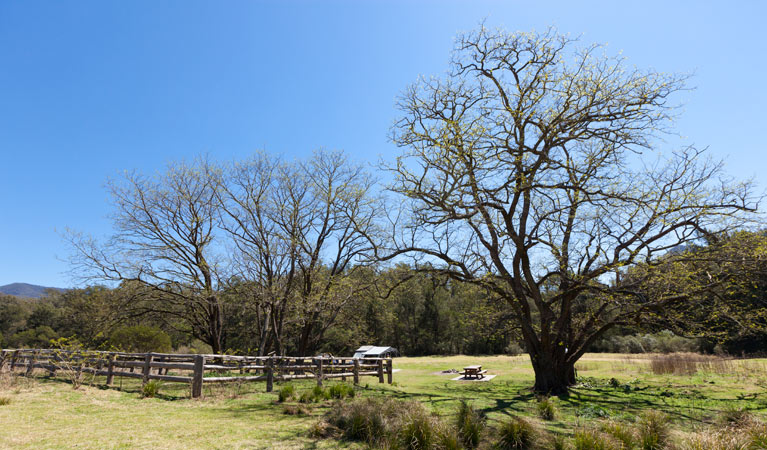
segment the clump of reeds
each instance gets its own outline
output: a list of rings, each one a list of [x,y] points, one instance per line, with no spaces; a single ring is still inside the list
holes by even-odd
[[[458,412],[456,419],[456,428],[459,436],[464,446],[469,449],[474,449],[478,447],[486,424],[486,418],[480,413],[470,404],[465,401],[461,401],[459,405]]]
[[[692,375],[700,371],[722,374],[732,372],[732,364],[731,360],[723,357],[711,355],[704,355],[692,353],[673,353],[665,355],[654,355],[650,357],[650,368],[654,374]]]
[[[494,448],[501,450],[529,450],[535,448],[539,437],[539,433],[535,426],[529,422],[521,418],[516,417],[502,423],[497,430],[498,438]]]

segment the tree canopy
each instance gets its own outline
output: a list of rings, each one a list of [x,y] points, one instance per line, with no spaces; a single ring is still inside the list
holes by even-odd
[[[511,33],[482,29],[459,36],[448,77],[422,79],[404,91],[398,104],[403,114],[392,130],[392,139],[404,152],[390,168],[396,178],[390,189],[409,199],[406,220],[397,223],[395,244],[378,250],[383,259],[406,255],[433,262],[438,270],[458,280],[477,284],[505,299],[522,333],[536,373],[537,392],[562,393],[574,380],[574,363],[604,331],[681,297],[688,297],[692,292],[653,296],[619,278],[631,266],[650,261],[704,236],[741,226],[759,203],[749,183],[732,183],[724,176],[721,164],[707,159],[703,151],[692,147],[660,152],[661,138],[674,114],[673,94],[684,89],[686,77],[630,68],[623,58],[608,56],[599,45],[586,45],[550,30],[544,33]]]

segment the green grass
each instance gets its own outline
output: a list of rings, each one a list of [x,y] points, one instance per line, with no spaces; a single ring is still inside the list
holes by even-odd
[[[542,421],[538,416],[538,401],[529,388],[534,380],[528,357],[489,356],[475,357],[468,356],[401,358],[395,359],[394,385],[379,384],[376,377],[363,377],[357,396],[386,396],[420,401],[429,409],[451,419],[462,400],[470,401],[475,409],[487,417],[488,425],[496,427],[514,417],[524,417],[545,430],[569,436],[579,427],[601,417],[629,424],[646,411],[659,411],[667,415],[674,429],[686,433],[717,422],[721,415],[738,409],[762,418],[767,410],[767,359],[733,361],[725,371],[704,371],[689,375],[653,374],[646,356],[589,354],[577,365],[580,382],[570,394],[556,399],[557,413],[553,421]],[[280,383],[276,383],[275,392],[266,394],[264,382],[245,382],[232,385],[205,385],[202,399],[189,400],[189,387],[182,384],[165,383],[156,397],[141,399],[141,380],[115,379],[115,388],[105,389],[101,378],[74,391],[64,378],[50,380],[42,377],[33,379],[3,375],[0,381],[0,396],[10,400],[0,408],[0,443],[13,448],[243,448],[361,448],[359,444],[311,439],[308,431],[327,410],[334,400],[325,400],[313,404],[308,414],[284,414],[284,407],[277,402]],[[486,382],[451,382],[455,374],[443,375],[437,372],[448,369],[459,369],[470,364],[480,364],[498,377]],[[296,403],[304,392],[311,392],[314,386],[311,380],[291,382],[297,394],[287,403]],[[337,381],[325,381],[326,388],[332,387]]]

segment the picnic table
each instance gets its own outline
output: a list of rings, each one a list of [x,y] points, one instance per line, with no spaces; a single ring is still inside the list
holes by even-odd
[[[481,365],[471,365],[463,368],[463,377],[467,379],[479,379],[483,378],[487,370],[482,370]]]

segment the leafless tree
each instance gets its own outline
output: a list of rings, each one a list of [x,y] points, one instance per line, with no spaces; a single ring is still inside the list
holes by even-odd
[[[281,352],[285,349],[284,332],[288,325],[298,333],[296,347],[299,354],[304,355],[316,350],[326,331],[335,321],[342,307],[372,284],[373,280],[350,282],[352,275],[368,262],[369,236],[375,235],[375,219],[379,211],[372,193],[373,182],[362,167],[351,164],[342,153],[318,151],[306,162],[284,163],[262,153],[243,163],[233,165],[221,189],[221,202],[226,218],[223,226],[234,238],[238,271],[244,282],[239,286],[249,292],[259,325],[259,350],[262,354],[272,348]]]
[[[217,225],[218,211],[216,174],[211,173],[209,164],[204,160],[192,165],[180,163],[169,165],[166,171],[149,178],[132,172],[119,179],[109,181],[108,187],[114,209],[113,217],[114,234],[104,244],[78,233],[69,233],[68,237],[75,250],[72,262],[76,272],[90,281],[108,281],[121,283],[135,294],[127,297],[133,299],[132,307],[135,314],[157,314],[163,317],[172,317],[185,326],[192,335],[209,344],[217,354],[222,350],[222,314],[219,290],[219,276],[214,235]]]
[[[444,79],[423,79],[404,92],[399,103],[403,116],[392,129],[392,140],[406,150],[390,168],[395,178],[391,190],[407,198],[408,222],[396,221],[394,245],[377,248],[379,258],[391,261],[406,254],[438,265],[439,270],[459,280],[480,285],[505,299],[520,328],[536,374],[535,391],[542,393],[564,393],[574,382],[574,365],[593,341],[612,327],[687,297],[690,293],[650,296],[621,284],[619,274],[638,263],[646,262],[705,235],[736,225],[758,205],[749,183],[730,183],[722,174],[722,165],[706,159],[704,153],[692,147],[664,154],[656,150],[675,110],[669,98],[684,87],[685,77],[631,69],[621,57],[608,57],[600,46],[579,47],[576,41],[550,30],[543,34],[480,30],[458,36],[451,75]]]

